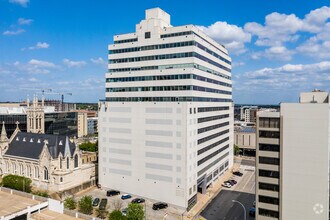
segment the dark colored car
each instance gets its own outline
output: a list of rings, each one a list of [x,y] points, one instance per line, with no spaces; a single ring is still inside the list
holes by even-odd
[[[105,209],[107,205],[107,199],[104,198],[102,199],[101,200],[99,207],[100,210],[105,210]]]
[[[238,184],[237,183],[237,181],[235,180],[229,180],[228,182],[232,185]]]
[[[132,203],[143,203],[146,201],[142,198],[136,198],[132,200]]]
[[[122,201],[123,200],[132,198],[133,197],[129,194],[125,194],[121,196]]]
[[[163,202],[156,202],[158,203],[154,203],[152,209],[155,210],[163,209],[168,207],[168,204]]]
[[[114,190],[108,190],[106,193],[107,196],[113,196],[121,194],[120,193],[120,191]]]
[[[249,210],[249,216],[254,217],[255,217],[255,207],[251,207]]]
[[[243,176],[243,173],[242,173],[238,171],[232,173],[235,175],[238,176]]]
[[[95,198],[92,203],[93,206],[98,206],[100,202],[100,199],[99,198]]]

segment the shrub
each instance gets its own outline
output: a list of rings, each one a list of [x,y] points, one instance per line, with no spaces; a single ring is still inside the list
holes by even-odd
[[[7,187],[13,189],[30,193],[31,192],[31,188],[32,180],[28,178],[21,176],[15,175],[11,175],[11,174],[4,177],[3,178],[2,183],[4,187]]]
[[[74,198],[73,197],[69,197],[65,199],[64,202],[64,206],[66,209],[73,210],[76,208],[76,202]]]
[[[38,191],[33,191],[32,194],[37,195],[39,196],[48,198],[49,196],[48,192],[47,191],[37,190]]]
[[[96,211],[96,215],[98,218],[105,219],[108,214],[108,211],[99,209],[94,210]]]
[[[81,212],[81,213],[89,215],[92,214],[93,209],[92,202],[92,197],[90,196],[84,196],[79,200],[78,204],[79,212]]]

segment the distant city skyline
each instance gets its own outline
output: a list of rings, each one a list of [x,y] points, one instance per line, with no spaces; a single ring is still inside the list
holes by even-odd
[[[38,88],[42,89],[49,88],[58,91],[73,92],[72,96],[64,97],[67,102],[95,102],[104,98],[105,86],[104,76],[107,71],[107,45],[112,43],[112,35],[135,31],[134,24],[143,18],[145,9],[159,7],[171,14],[173,25],[194,24],[215,40],[227,47],[233,60],[233,99],[236,104],[277,104],[281,102],[296,102],[300,92],[320,89],[330,92],[330,9],[328,0],[306,1],[302,5],[301,1],[293,0],[285,4],[280,1],[269,2],[249,1],[189,1],[178,1],[174,4],[168,1],[146,0],[137,5],[135,1],[118,2],[102,1],[93,2],[72,0],[68,2],[62,1],[16,0],[1,0],[0,5],[0,102],[25,100],[28,94],[32,96],[34,91],[25,89]],[[60,99],[59,95],[46,94],[47,99]]]

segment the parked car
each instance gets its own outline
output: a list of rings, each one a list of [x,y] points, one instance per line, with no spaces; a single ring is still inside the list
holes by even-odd
[[[132,203],[143,203],[146,201],[142,198],[136,198],[132,200]]]
[[[127,214],[127,208],[123,208],[125,209],[121,209],[123,210],[121,211],[124,216],[128,215]]]
[[[154,203],[152,209],[155,210],[163,209],[168,207],[168,204],[163,202],[156,202],[158,203]]]
[[[93,206],[98,206],[100,202],[100,199],[99,198],[95,198],[92,203]]]
[[[255,207],[251,207],[249,210],[249,216],[254,217],[255,217]]]
[[[238,184],[237,183],[237,181],[232,179],[232,180],[227,181],[232,185]]]
[[[108,199],[105,198],[101,199],[101,201],[99,207],[100,210],[105,210],[107,205],[107,200]]]
[[[225,182],[221,185],[227,188],[231,188],[231,184],[227,182]]]
[[[107,196],[113,196],[121,194],[120,193],[120,191],[114,190],[108,190],[106,193]]]
[[[122,200],[129,199],[133,197],[129,194],[123,194],[121,197]]]
[[[228,184],[233,185],[230,181],[224,181],[224,184]]]
[[[240,171],[237,171],[233,172],[234,175],[239,176],[243,176],[243,173],[239,172]]]

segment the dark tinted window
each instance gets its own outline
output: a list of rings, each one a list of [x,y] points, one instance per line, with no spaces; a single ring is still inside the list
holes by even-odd
[[[259,189],[273,191],[279,192],[279,185],[272,184],[259,182]]]
[[[259,144],[259,150],[262,151],[268,151],[279,152],[280,150],[280,146],[278,145],[262,144]]]
[[[280,132],[270,131],[259,131],[259,137],[264,138],[279,138],[280,136]]]
[[[259,208],[258,211],[259,211],[259,215],[266,216],[270,217],[279,218],[279,212],[265,209]]]
[[[277,171],[261,170],[260,168],[259,172],[259,176],[264,177],[279,178],[279,172]]]
[[[280,199],[271,197],[259,195],[259,202],[271,204],[277,205],[279,204],[279,200]]]
[[[279,158],[263,157],[259,157],[259,163],[262,164],[278,165],[280,164],[280,160]]]
[[[145,32],[145,39],[151,38],[149,37],[151,36],[150,32]]]

